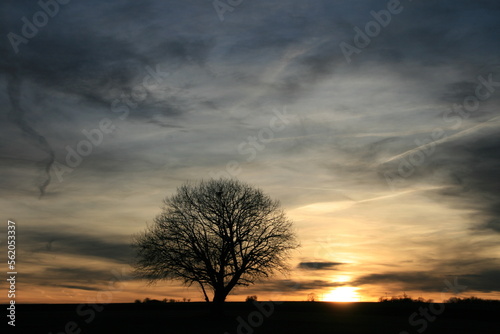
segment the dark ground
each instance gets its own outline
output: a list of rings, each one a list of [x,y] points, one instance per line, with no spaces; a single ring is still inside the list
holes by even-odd
[[[27,333],[31,334],[46,333],[58,334],[107,333],[173,333],[187,334],[216,333],[220,334],[301,333],[311,334],[322,333],[382,333],[386,334],[421,333],[467,333],[476,334],[500,333],[500,305],[473,305],[437,304],[435,309],[431,309],[428,304],[356,303],[286,302],[279,305],[261,302],[258,306],[251,303],[227,303],[225,316],[221,318],[213,318],[208,311],[205,303],[192,303],[142,304],[118,304],[96,305],[97,310],[86,304],[80,306],[71,304],[59,305],[16,305],[16,330],[9,326],[7,333]],[[444,306],[443,312],[439,313],[439,308]],[[411,324],[409,319],[415,311],[413,316]],[[423,315],[418,314],[420,307]],[[8,305],[2,305],[2,310]],[[432,314],[432,310],[439,314]]]

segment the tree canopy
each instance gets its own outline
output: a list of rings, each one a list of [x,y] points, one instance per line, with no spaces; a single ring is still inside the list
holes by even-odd
[[[195,183],[186,183],[177,189],[177,193],[165,199],[162,211],[145,231],[137,236],[134,243],[137,251],[136,273],[152,282],[164,279],[180,280],[187,285],[199,284],[207,303],[210,299],[207,291],[213,291],[213,302],[222,304],[231,290],[238,285],[247,285],[255,283],[258,279],[270,276],[277,271],[284,271],[288,269],[286,263],[291,251],[299,245],[292,229],[292,222],[287,218],[278,201],[272,199],[260,190],[234,179],[212,180]]]

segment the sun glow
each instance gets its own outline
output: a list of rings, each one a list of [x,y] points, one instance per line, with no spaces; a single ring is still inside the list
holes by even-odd
[[[360,297],[356,290],[358,290],[358,288],[352,287],[337,287],[325,295],[323,297],[323,301],[342,302],[356,302],[360,300]]]

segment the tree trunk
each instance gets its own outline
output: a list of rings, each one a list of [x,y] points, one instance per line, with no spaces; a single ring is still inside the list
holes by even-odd
[[[213,315],[218,316],[222,316],[224,313],[224,306],[225,300],[227,295],[223,289],[217,289],[216,291],[215,289],[212,305],[212,311]]]

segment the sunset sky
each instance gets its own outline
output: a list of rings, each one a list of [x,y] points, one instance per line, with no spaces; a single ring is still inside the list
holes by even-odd
[[[257,295],[260,300],[305,300],[311,292],[323,300],[377,301],[379,297],[406,294],[440,301],[455,295],[500,298],[500,3],[494,1],[426,1],[254,0],[230,1],[194,0],[172,1],[73,1],[43,10],[36,1],[2,1],[0,76],[0,209],[3,218],[0,240],[2,264],[6,262],[7,218],[17,222],[17,303],[79,303],[102,298],[108,302],[130,302],[148,297],[203,300],[200,290],[165,281],[152,286],[130,276],[134,255],[130,247],[133,235],[143,231],[159,212],[163,199],[186,181],[231,176],[255,186],[281,202],[294,225],[301,244],[289,262],[293,269],[288,276],[277,276],[248,288],[235,290],[228,300],[244,300],[247,295]],[[8,301],[2,291],[0,302]]]

